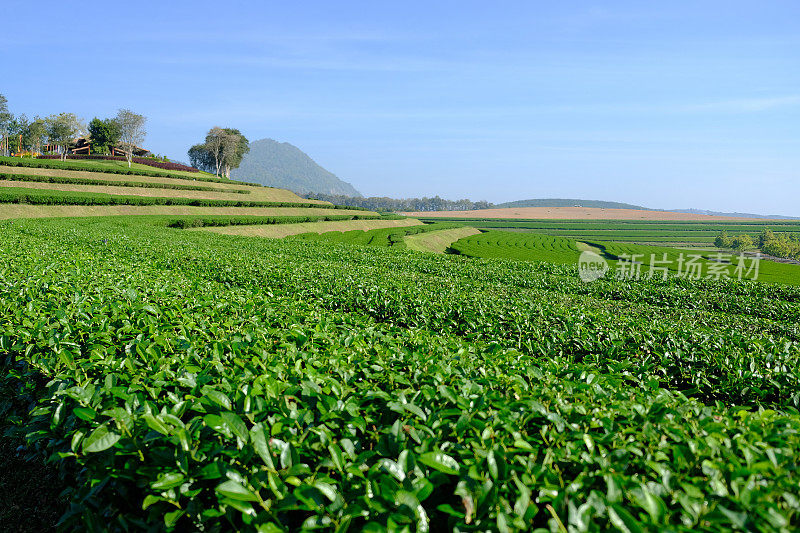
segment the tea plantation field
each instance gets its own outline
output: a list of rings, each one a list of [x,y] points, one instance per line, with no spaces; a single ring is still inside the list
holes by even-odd
[[[481,219],[452,219],[439,217],[427,219],[420,217],[423,221],[459,224],[490,230],[529,232],[581,240],[593,240],[638,243],[695,245],[696,246],[713,246],[714,239],[720,232],[725,231],[732,235],[745,234],[756,235],[766,228],[782,233],[800,234],[800,220],[691,221],[627,220],[557,220]]]
[[[561,264],[577,264],[581,252],[578,247],[576,242],[566,238],[543,235],[535,233],[528,233],[501,231],[490,231],[458,240],[450,246],[456,252],[467,256],[487,258],[495,258],[544,261]]]
[[[387,246],[362,247],[328,241],[236,237],[99,218],[0,221],[0,413],[5,437],[18,445],[35,475],[18,472],[6,493],[35,494],[43,467],[66,488],[63,499],[48,499],[65,530],[296,531],[790,531],[800,526],[800,368],[800,288],[780,284],[684,279],[580,282],[575,266],[418,253]]]
[[[760,281],[793,285],[800,285],[800,265],[792,263],[781,263],[769,260],[754,260],[753,255],[744,256],[731,252],[685,249],[620,242],[610,242],[583,238],[580,242],[564,237],[543,235],[533,232],[519,232],[495,230],[489,230],[479,234],[460,239],[451,244],[451,250],[455,253],[476,258],[498,258],[527,261],[542,261],[560,264],[577,264],[582,250],[594,250],[609,263],[610,275],[622,274],[626,277],[655,276],[723,277],[755,279]],[[736,268],[741,268],[741,277]]]
[[[460,226],[442,223],[431,223],[429,224],[419,224],[406,227],[377,229],[368,231],[347,231],[343,232],[331,231],[320,233],[305,233],[289,237],[293,239],[344,243],[354,245],[405,248],[405,237],[456,228]]]

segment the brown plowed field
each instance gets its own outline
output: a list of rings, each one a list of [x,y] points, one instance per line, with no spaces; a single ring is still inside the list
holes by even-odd
[[[736,221],[759,220],[743,218],[681,213],[666,211],[653,211],[626,209],[585,208],[577,207],[530,207],[526,208],[507,208],[461,211],[408,212],[402,214],[410,217],[433,218],[474,218],[497,219],[553,219],[576,220],[652,220],[675,221],[685,220],[702,221]]]

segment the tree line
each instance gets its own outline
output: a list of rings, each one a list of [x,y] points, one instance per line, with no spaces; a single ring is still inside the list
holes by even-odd
[[[190,163],[193,167],[209,172],[213,172],[217,176],[230,177],[231,170],[239,167],[244,156],[250,149],[248,139],[237,129],[215,126],[209,130],[203,143],[192,146],[188,152]]]
[[[61,113],[30,119],[24,114],[16,116],[9,111],[7,98],[0,93],[0,153],[5,156],[15,153],[22,154],[42,153],[46,146],[54,147],[64,161],[72,144],[77,138],[88,135],[92,152],[103,155],[110,153],[111,149],[118,146],[123,152],[130,168],[135,149],[143,145],[146,135],[145,124],[147,118],[128,109],[120,109],[115,117],[103,119],[95,118],[87,125],[73,113]]]
[[[306,193],[302,197],[330,202],[337,205],[345,205],[364,208],[375,211],[411,212],[422,211],[460,211],[486,209],[494,207],[492,203],[485,201],[474,202],[467,199],[455,200],[456,201],[443,199],[438,196],[432,197],[397,199],[385,197],[354,197],[343,195],[335,195],[319,193]]]
[[[726,231],[722,231],[715,239],[715,246],[722,248],[733,249],[738,251],[742,251],[756,247],[765,254],[776,257],[783,258],[800,260],[800,236],[790,234],[785,232],[777,233],[767,227],[755,238],[747,234],[729,235]]]

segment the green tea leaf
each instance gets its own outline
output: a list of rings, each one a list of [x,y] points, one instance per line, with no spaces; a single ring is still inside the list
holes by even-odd
[[[108,430],[108,429],[105,425],[97,428],[83,441],[82,446],[83,453],[94,453],[106,450],[114,446],[119,441],[121,437],[117,434]]]
[[[419,456],[418,461],[423,464],[446,474],[453,475],[457,475],[459,472],[459,464],[455,459],[441,451],[434,451],[425,453]]]
[[[259,501],[255,494],[236,481],[231,480],[227,480],[216,487],[216,491],[220,494],[231,499],[241,501]]]

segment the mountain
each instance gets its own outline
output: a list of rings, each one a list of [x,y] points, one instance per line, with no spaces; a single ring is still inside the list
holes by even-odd
[[[319,165],[300,149],[288,143],[283,143],[270,139],[262,139],[250,143],[250,151],[244,158],[239,168],[231,172],[231,178],[290,190],[298,194],[316,193],[355,196],[362,196],[352,185],[342,180]]]
[[[516,201],[499,204],[492,207],[501,208],[542,207],[576,207],[618,209],[652,210],[645,207],[624,203],[592,200],[572,199],[557,199],[533,199]]]

